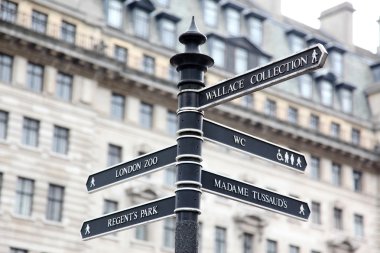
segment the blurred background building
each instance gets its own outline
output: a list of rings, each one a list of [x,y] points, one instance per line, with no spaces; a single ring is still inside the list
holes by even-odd
[[[328,62],[322,69],[206,111],[205,117],[303,153],[309,158],[306,174],[301,175],[260,159],[251,157],[211,143],[204,143],[204,167],[215,172],[306,201],[313,211],[309,221],[305,222],[208,194],[203,193],[200,238],[200,252],[205,253],[380,253],[380,56],[352,44],[352,4],[344,3],[320,13],[321,28],[316,30],[281,15],[280,0],[197,0],[193,1],[171,0],[29,0],[1,0],[0,18],[0,253],[115,252],[174,252],[174,238],[175,220],[169,219],[82,243],[79,231],[83,220],[173,194],[176,177],[174,167],[89,195],[84,188],[88,175],[114,164],[175,144],[176,116],[177,72],[169,65],[169,58],[183,49],[176,38],[187,29],[193,14],[201,31],[209,37],[202,51],[213,57],[216,65],[207,72],[206,84],[210,85],[246,70],[301,50],[315,43],[323,43],[329,52]]]

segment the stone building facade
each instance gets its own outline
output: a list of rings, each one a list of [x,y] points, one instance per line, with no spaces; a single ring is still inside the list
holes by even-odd
[[[176,37],[186,30],[193,15],[201,32],[209,38],[202,50],[214,59],[216,65],[208,70],[205,81],[208,86],[247,70],[301,50],[315,43],[322,43],[330,54],[324,68],[205,111],[205,117],[305,154],[308,160],[306,174],[298,174],[266,161],[208,142],[204,143],[203,168],[308,202],[312,211],[309,221],[304,222],[203,192],[200,237],[200,253],[242,252],[293,253],[380,253],[380,56],[352,44],[352,4],[344,3],[321,13],[321,29],[313,29],[281,15],[280,0],[198,0],[192,1],[170,0],[97,0],[91,1],[69,0],[1,0],[0,20],[0,252],[24,253],[95,252],[174,252],[174,219],[168,219],[85,242],[81,241],[79,231],[83,220],[173,194],[176,177],[173,167],[91,194],[86,193],[85,183],[88,175],[112,165],[175,144],[177,103],[176,72],[169,64],[169,57],[183,50]]]

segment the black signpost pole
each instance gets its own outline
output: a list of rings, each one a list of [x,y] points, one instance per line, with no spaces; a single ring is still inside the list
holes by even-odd
[[[201,151],[203,139],[202,125],[203,123],[203,112],[199,109],[199,95],[198,91],[205,86],[204,81],[204,74],[207,70],[207,68],[213,65],[213,59],[205,54],[201,54],[199,46],[207,41],[206,36],[200,33],[196,26],[193,17],[189,30],[179,36],[179,41],[185,45],[185,52],[177,54],[170,59],[171,64],[176,67],[180,75],[178,99],[178,105],[177,118],[178,122],[177,141],[177,171],[176,206],[175,211],[176,215],[175,250],[176,253],[198,253],[198,216],[200,213],[201,183],[201,175],[202,163]]]

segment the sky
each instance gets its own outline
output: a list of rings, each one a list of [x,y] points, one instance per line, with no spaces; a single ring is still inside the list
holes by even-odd
[[[353,40],[354,44],[375,53],[379,44],[379,25],[377,22],[380,16],[380,0],[346,0],[351,3],[356,11],[353,14]],[[319,28],[320,26],[319,18],[321,12],[346,1],[343,0],[282,0],[282,14],[314,28]]]

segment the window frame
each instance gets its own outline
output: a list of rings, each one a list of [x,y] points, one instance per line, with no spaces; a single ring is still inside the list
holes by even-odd
[[[140,108],[139,112],[140,116],[139,118],[140,126],[141,126],[145,129],[152,129],[153,127],[153,105],[148,103],[142,102],[140,104]]]
[[[175,245],[175,235],[176,221],[174,218],[164,219],[164,229],[163,238],[164,242],[163,244],[165,248],[174,249]]]
[[[326,80],[322,80],[319,82],[320,92],[320,98],[321,104],[325,106],[332,107],[334,103],[334,90],[332,82]]]
[[[31,62],[28,62],[27,69],[27,86],[28,90],[29,90],[36,93],[42,93],[44,88],[44,66],[42,65]]]
[[[122,154],[123,150],[122,146],[120,146],[113,144],[109,143],[108,145],[107,156],[107,165],[110,167],[115,165],[121,163],[122,159]]]
[[[26,117],[24,115],[23,122],[22,139],[22,143],[23,145],[37,148],[39,145],[39,135],[40,125],[40,121],[32,118]],[[35,139],[31,140],[32,136]]]
[[[133,11],[133,22],[134,34],[138,37],[144,39],[149,39],[150,33],[150,13],[142,8],[136,7]]]
[[[73,86],[73,76],[62,72],[58,72],[57,75],[56,84],[56,91],[55,93],[57,98],[58,98],[64,101],[69,102],[72,100]]]
[[[143,58],[143,71],[148,74],[153,75],[155,74],[155,68],[156,70],[155,62],[155,58],[151,56],[147,55],[144,55]]]
[[[126,99],[124,95],[114,92],[112,92],[111,97],[111,110],[110,115],[112,119],[122,121],[125,119],[125,113],[126,109],[125,107],[126,103]]]
[[[333,162],[332,165],[331,169],[332,177],[332,183],[334,186],[341,187],[342,185],[342,166],[340,164],[336,163]]]
[[[162,18],[158,21],[159,25],[159,29],[160,39],[162,45],[168,48],[175,48],[177,44],[176,42],[177,36],[177,27],[176,23],[172,20],[166,18]]]
[[[45,216],[47,220],[58,222],[62,222],[63,213],[64,201],[65,187],[63,186],[58,185],[54,184],[49,184],[47,200],[46,216]],[[60,195],[58,198],[56,192],[51,192],[54,191],[53,188],[55,188],[55,190],[61,191],[59,194]]]
[[[206,26],[213,27],[213,28],[217,27],[218,23],[219,15],[218,11],[219,7],[217,1],[215,0],[203,0],[203,20]]]
[[[240,36],[241,34],[241,11],[231,7],[226,7],[224,11],[225,14],[226,30],[227,33],[232,36]]]
[[[31,179],[23,177],[18,177],[17,181],[16,192],[16,197],[14,210],[17,215],[26,216],[30,217],[32,215],[33,209],[33,205],[34,193],[35,183],[33,179]],[[25,189],[25,183],[29,183],[30,185],[30,189]],[[27,210],[23,210],[25,209],[25,204],[27,208]]]
[[[339,230],[343,230],[343,210],[340,208],[336,207],[335,206],[333,210],[334,216],[334,228]]]
[[[58,154],[65,155],[67,155],[69,151],[70,139],[70,130],[67,128],[55,125],[54,124],[53,143],[52,151]]]
[[[248,69],[249,53],[247,49],[239,47],[235,47],[234,50],[234,72],[239,74],[240,73],[246,72]]]
[[[215,253],[226,253],[227,251],[227,240],[226,242],[227,236],[227,229],[223,227],[217,226],[215,228],[215,242],[214,240],[215,246]]]
[[[74,44],[75,44],[76,40],[76,25],[72,23],[62,20],[61,27],[61,37],[60,35],[61,40],[67,43]]]
[[[311,220],[313,224],[321,225],[322,223],[321,216],[322,218],[321,211],[321,204],[319,202],[313,201],[312,200],[311,207]]]
[[[18,3],[11,1],[6,0],[2,0],[0,4],[0,20],[11,23],[16,23],[18,14]]]
[[[13,57],[9,55],[2,53],[0,53],[0,79],[1,77],[0,81],[4,83],[9,84],[12,82],[13,75],[12,70],[13,72]]]
[[[31,29],[36,32],[44,34],[47,32],[47,29],[48,15],[44,13],[33,9],[32,12],[32,16]]]
[[[106,21],[107,25],[113,28],[120,29],[123,27],[123,12],[124,14],[123,7],[123,3],[119,0],[107,0],[106,3],[107,3],[106,10]],[[119,6],[111,5],[112,4],[117,3],[120,5]]]
[[[8,132],[9,116],[9,112],[1,110],[0,111],[0,140],[6,140],[7,138]]]

